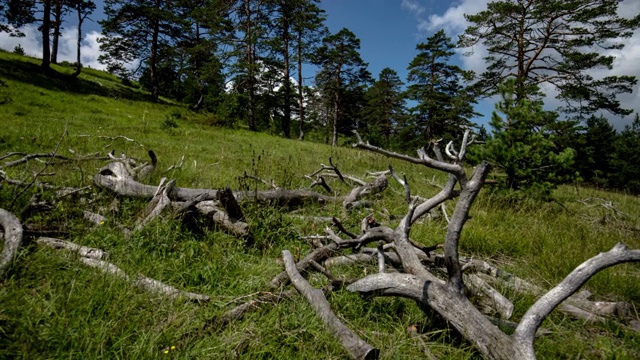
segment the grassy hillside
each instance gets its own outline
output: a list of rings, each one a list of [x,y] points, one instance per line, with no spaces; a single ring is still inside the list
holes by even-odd
[[[147,202],[121,197],[120,211],[114,214],[108,210],[116,195],[99,189],[80,198],[58,200],[52,190],[32,189],[19,196],[17,187],[0,182],[0,207],[19,214],[34,193],[56,204],[51,210],[22,215],[21,221],[33,227],[64,228],[70,241],[107,250],[111,261],[130,274],[144,274],[184,290],[211,295],[212,302],[202,305],[164,298],[134,289],[126,282],[80,264],[74,255],[30,244],[23,249],[7,277],[0,282],[0,358],[36,359],[45,358],[115,359],[178,358],[184,359],[259,358],[338,359],[348,356],[317,319],[303,298],[267,305],[221,330],[198,331],[207,321],[246,300],[243,296],[269,290],[268,282],[283,269],[278,259],[283,248],[301,257],[311,248],[299,235],[319,234],[325,226],[291,216],[290,210],[250,203],[243,204],[257,243],[248,250],[234,237],[212,230],[200,235],[183,229],[179,220],[167,215],[125,240],[118,225],[131,228]],[[245,131],[211,127],[215,119],[170,102],[151,103],[144,92],[100,71],[85,69],[77,81],[50,80],[38,73],[38,61],[0,52],[0,157],[10,152],[49,153],[60,143],[58,153],[67,156],[114,151],[143,159],[150,148],[159,156],[159,168],[146,183],[157,184],[162,177],[176,179],[179,187],[240,188],[238,177],[246,172],[277,183],[282,188],[304,188],[310,185],[305,177],[331,158],[343,172],[364,178],[367,171],[383,171],[391,161],[399,173],[406,173],[413,193],[426,197],[440,191],[429,182],[444,184],[447,176],[348,147],[336,148]],[[621,241],[633,248],[640,248],[640,197],[567,186],[554,193],[557,202],[510,205],[486,192],[479,197],[460,241],[463,255],[485,259],[546,289],[556,284],[578,264]],[[426,346],[438,358],[462,359],[479,357],[469,345],[435,318],[427,317],[413,302],[394,298],[363,299],[345,291],[335,291],[328,297],[334,311],[365,340],[381,350],[382,358],[424,358]],[[553,332],[536,341],[539,358],[640,358],[640,335],[614,322],[589,325],[556,312],[542,325]],[[603,271],[586,284],[594,299],[629,301],[637,320],[640,307],[640,266],[622,265]],[[62,186],[85,187],[105,161],[53,162],[41,175],[39,180]],[[382,224],[395,226],[398,220],[385,214],[404,215],[403,189],[394,182],[384,193],[376,195],[375,216]],[[368,213],[362,210],[344,216],[340,203],[295,209],[295,216],[338,216],[353,230]],[[425,221],[412,227],[412,237],[427,246],[443,242],[445,233],[444,220]],[[47,160],[5,170],[8,177],[29,182]],[[95,227],[81,218],[83,209],[107,215],[105,224]],[[513,321],[517,321],[535,299],[518,297]],[[610,202],[619,212],[600,206],[587,206],[583,200],[591,198]],[[376,264],[343,271],[359,276],[376,270]],[[417,323],[424,333],[419,337],[410,336],[406,328]],[[331,186],[342,195],[350,188],[334,181]],[[164,171],[185,156],[181,169]],[[318,287],[327,281],[315,275],[309,280]]]

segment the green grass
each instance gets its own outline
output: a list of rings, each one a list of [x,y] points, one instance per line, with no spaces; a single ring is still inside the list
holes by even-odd
[[[212,229],[202,234],[192,233],[167,214],[126,240],[118,228],[119,223],[130,228],[146,205],[145,201],[122,198],[119,213],[111,214],[107,207],[117,197],[106,191],[60,200],[50,191],[32,189],[15,200],[17,189],[4,183],[0,188],[0,207],[19,213],[33,193],[42,192],[42,198],[55,203],[52,210],[33,214],[22,220],[27,224],[68,229],[70,241],[107,250],[111,261],[131,275],[144,274],[182,289],[211,295],[211,303],[202,305],[170,300],[134,289],[126,282],[81,265],[73,255],[27,244],[0,287],[0,358],[33,359],[55,358],[122,359],[155,358],[195,359],[257,358],[342,359],[348,355],[318,321],[308,304],[302,298],[265,306],[220,331],[197,332],[210,319],[236,305],[244,295],[268,290],[268,281],[283,269],[278,260],[281,250],[288,249],[296,256],[303,256],[311,247],[297,236],[322,233],[324,226],[287,216],[289,210],[249,203],[244,205],[257,245],[247,250],[239,240]],[[304,177],[332,158],[344,173],[364,177],[367,171],[385,170],[390,161],[399,172],[406,174],[413,193],[426,197],[440,191],[427,183],[435,176],[436,182],[445,183],[446,176],[422,167],[412,166],[348,147],[333,148],[319,144],[279,138],[262,133],[211,127],[215,119],[170,101],[148,102],[148,95],[103,72],[85,69],[77,81],[69,83],[40,76],[37,60],[0,52],[0,156],[8,152],[51,153],[67,127],[58,152],[63,155],[120,152],[143,159],[150,148],[159,156],[159,168],[146,183],[158,183],[161,177],[176,178],[178,187],[240,188],[239,178],[245,171],[288,188],[303,188],[310,184]],[[461,239],[462,254],[486,259],[541,286],[552,287],[581,262],[621,241],[633,248],[640,248],[639,226],[640,198],[622,194],[565,186],[554,193],[559,203],[524,203],[514,207],[488,193],[480,194]],[[328,296],[333,308],[344,322],[381,351],[384,359],[424,358],[424,346],[441,359],[479,358],[472,348],[434,316],[426,316],[414,303],[401,299],[378,298],[367,301],[345,291],[337,291]],[[537,339],[538,358],[638,358],[640,336],[614,323],[600,325],[584,324],[555,312],[543,325],[554,334]],[[637,309],[640,304],[639,265],[626,265],[607,269],[585,284],[598,300],[627,300]],[[54,161],[40,180],[63,186],[87,186],[103,161],[60,163]],[[398,220],[390,220],[384,214],[403,215],[406,211],[402,187],[392,181],[391,188],[376,196],[375,217],[385,225],[395,226]],[[340,204],[312,205],[296,210],[296,215],[339,216],[349,228],[356,229],[367,212],[363,210],[344,216]],[[413,227],[412,237],[427,245],[442,243],[446,230],[444,220],[425,221]],[[34,159],[26,165],[6,170],[8,177],[29,181],[45,164]],[[578,201],[590,197],[605,198],[626,215],[615,215],[602,207],[587,207]],[[105,224],[94,228],[82,218],[82,209],[98,212],[110,218]],[[516,297],[516,322],[535,299]],[[374,265],[334,271],[360,276],[376,270]],[[407,327],[417,323],[423,332],[422,342],[407,334]],[[336,181],[330,183],[336,192],[343,195],[350,188]],[[178,162],[185,155],[184,167],[167,173],[163,170]],[[322,277],[313,275],[310,280],[316,287],[327,283]],[[137,143],[103,138],[121,136],[135,139]],[[451,213],[453,201],[446,205]],[[162,353],[173,345],[178,348]]]

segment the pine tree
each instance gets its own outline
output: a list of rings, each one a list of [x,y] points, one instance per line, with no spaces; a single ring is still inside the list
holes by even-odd
[[[402,87],[404,84],[395,71],[389,68],[384,68],[380,73],[378,79],[368,90],[365,96],[367,104],[363,114],[366,124],[369,142],[375,145],[389,148],[391,144],[391,138],[396,131],[396,127],[403,122],[403,118],[406,116],[405,101]]]
[[[576,158],[576,169],[584,181],[598,186],[609,187],[609,177],[615,172],[613,166],[613,158],[615,154],[615,146],[618,136],[617,132],[604,116],[597,116],[593,115],[586,120],[586,128],[579,135],[573,145],[577,151]]]
[[[493,129],[492,139],[488,140],[483,149],[481,156],[492,163],[495,167],[504,172],[504,180],[500,184],[500,188],[514,190],[517,197],[525,195],[543,199],[548,198],[557,184],[568,181],[576,176],[572,168],[574,161],[575,151],[570,147],[558,152],[558,146],[554,143],[555,137],[549,132],[549,125],[555,123],[559,114],[555,112],[543,110],[541,101],[518,98],[516,81],[510,78],[498,88],[502,99],[496,105],[490,124]]]
[[[626,126],[617,139],[615,143],[615,150],[612,159],[612,163],[613,171],[610,177],[611,185],[615,188],[628,191],[634,194],[640,194],[640,116],[637,112],[632,123]]]
[[[601,109],[620,115],[630,114],[631,110],[621,108],[616,96],[622,93],[630,93],[637,82],[635,76],[609,76],[599,79],[591,76],[590,71],[597,69],[611,69],[615,58],[602,50],[620,50],[624,45],[621,40],[629,37],[640,25],[640,14],[631,19],[620,18],[617,11],[620,0],[504,0],[490,2],[485,10],[477,14],[464,16],[471,24],[461,37],[460,46],[469,47],[482,42],[490,53],[485,59],[488,65],[487,71],[481,75],[476,87],[487,95],[496,94],[499,85],[507,79],[514,78],[516,95],[521,98],[530,96],[529,88],[544,84],[554,88],[565,105],[561,110],[583,117]]]
[[[316,63],[322,67],[316,77],[316,83],[330,100],[332,112],[332,123],[331,142],[332,146],[337,146],[338,130],[345,127],[341,122],[346,119],[346,107],[347,92],[355,90],[364,82],[369,81],[370,75],[366,69],[367,65],[361,58],[359,53],[360,41],[350,30],[344,28],[335,34],[325,37],[315,56]]]
[[[105,0],[104,12],[107,18],[99,22],[105,37],[99,38],[100,48],[104,53],[98,60],[112,68],[122,68],[123,64],[139,60],[148,68],[149,83],[152,97],[156,100],[160,94],[159,80],[157,64],[161,61],[158,56],[161,48],[173,47],[182,34],[185,26],[183,14],[176,13],[179,8],[174,0]]]
[[[455,46],[446,35],[444,30],[440,30],[424,42],[416,46],[418,53],[409,65],[407,98],[416,102],[415,106],[410,109],[412,120],[404,131],[410,131],[416,138],[411,145],[420,147],[434,139],[443,138],[447,140],[456,140],[463,131],[462,126],[472,126],[470,118],[477,115],[472,108],[475,101],[472,94],[462,85],[474,75],[470,72],[464,71],[457,66],[450,64],[450,59],[454,54]]]
[[[305,105],[303,67],[303,63],[313,62],[313,55],[320,44],[322,39],[326,36],[328,31],[324,23],[326,16],[323,10],[318,7],[319,0],[305,0],[302,5],[295,14],[293,21],[293,29],[295,40],[295,60],[297,64],[297,94],[298,106],[299,128],[299,139],[303,140],[305,136],[304,124],[305,122]]]
[[[281,130],[286,138],[291,136],[291,127],[293,100],[293,89],[291,77],[292,62],[297,62],[298,82],[297,92],[298,96],[298,108],[301,124],[304,116],[302,93],[302,63],[308,59],[309,49],[314,47],[313,42],[320,42],[324,20],[323,11],[317,7],[318,0],[275,0],[266,3],[270,6],[271,21],[267,24],[271,27],[271,37],[268,42],[274,57],[281,61],[282,73],[281,80],[282,88],[280,92],[282,107],[282,113]]]
[[[3,18],[14,28],[12,29],[5,25],[2,29],[10,32],[13,36],[25,36],[17,29],[23,26],[34,23],[39,23],[38,28],[42,34],[41,38],[42,42],[42,56],[41,68],[45,74],[50,75],[52,74],[50,66],[50,39],[52,0],[43,0],[39,1],[33,0],[0,0],[0,10],[3,10]],[[41,17],[37,17],[37,13],[42,13]]]

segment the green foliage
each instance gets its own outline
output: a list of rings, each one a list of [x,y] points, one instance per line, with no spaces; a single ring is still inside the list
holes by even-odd
[[[509,195],[518,198],[526,196],[544,199],[548,198],[555,187],[574,178],[576,174],[571,172],[575,153],[573,149],[567,148],[562,151],[557,150],[553,135],[549,133],[549,124],[555,124],[558,115],[554,112],[544,111],[541,102],[517,98],[515,80],[509,80],[500,86],[501,101],[497,103],[490,123],[493,129],[493,136],[482,149],[480,157],[487,160],[504,173],[504,177],[500,182],[500,189],[515,191]]]
[[[367,69],[367,64],[362,59],[359,52],[360,46],[360,40],[346,27],[337,32],[324,38],[321,46],[317,51],[314,58],[315,63],[322,68],[316,75],[316,84],[321,90],[331,109],[332,145],[337,146],[338,132],[345,133],[358,127],[357,121],[364,105],[364,91],[363,86],[370,81],[371,76]]]
[[[458,67],[449,63],[454,51],[455,46],[446,35],[444,30],[440,30],[423,43],[419,43],[416,47],[418,53],[409,65],[407,98],[417,103],[411,110],[411,115],[409,122],[402,125],[402,142],[406,147],[415,149],[426,145],[432,140],[442,138],[446,141],[458,140],[464,132],[463,128],[472,125],[469,119],[477,115],[473,109],[473,105],[476,101],[474,95],[462,85],[473,77],[473,72],[465,71]]]
[[[24,50],[20,44],[19,44],[14,48],[13,53],[17,55],[24,56],[26,55]]]
[[[611,185],[615,188],[625,190],[636,194],[640,194],[640,116],[637,113],[631,125],[627,125],[617,138],[614,144],[614,150],[611,161],[612,173],[610,177]]]
[[[460,38],[461,47],[469,47],[482,42],[487,48],[489,54],[485,59],[488,65],[487,71],[481,75],[476,84],[477,89],[483,93],[495,94],[498,90],[499,84],[509,78],[516,78],[516,93],[520,96],[525,95],[527,86],[545,84],[555,87],[558,93],[557,97],[567,104],[562,110],[582,116],[590,114],[602,109],[619,115],[630,114],[631,110],[621,108],[616,95],[623,93],[630,93],[637,82],[635,76],[610,76],[596,80],[591,74],[591,69],[612,68],[615,57],[600,49],[619,50],[624,46],[623,39],[630,37],[635,29],[640,28],[640,13],[629,19],[621,17],[618,10],[619,1],[613,0],[602,1],[588,0],[535,0],[529,1],[501,0],[489,2],[486,9],[476,14],[464,15],[471,24]]]
[[[371,144],[390,148],[392,136],[394,137],[403,121],[406,116],[405,99],[401,89],[404,84],[395,71],[389,68],[384,68],[380,73],[377,81],[370,87],[365,95],[365,100],[368,102],[363,112],[366,129],[365,135]]]

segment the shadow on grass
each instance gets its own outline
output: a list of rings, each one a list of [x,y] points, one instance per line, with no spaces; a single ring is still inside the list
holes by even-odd
[[[91,94],[96,95],[115,98],[123,98],[140,101],[160,103],[167,103],[161,100],[154,100],[151,95],[139,92],[121,85],[111,83],[108,87],[97,82],[86,80],[79,77],[73,78],[67,74],[51,69],[51,76],[46,76],[41,69],[39,65],[30,62],[17,60],[11,60],[0,58],[0,79],[9,79],[15,81],[29,84],[53,91],[62,91],[72,93],[87,95]],[[113,82],[114,80],[105,76],[104,79]],[[91,71],[91,76],[95,76],[95,71]]]

